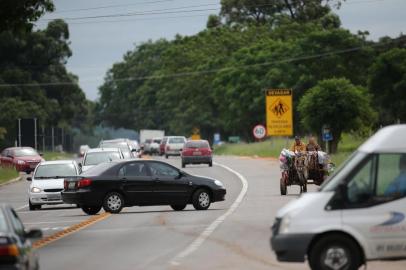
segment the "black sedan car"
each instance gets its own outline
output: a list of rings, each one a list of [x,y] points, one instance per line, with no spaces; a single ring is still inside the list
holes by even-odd
[[[226,190],[221,181],[203,177],[191,175],[167,163],[153,160],[118,160],[107,163],[100,164],[90,169],[78,177],[66,178],[64,184],[64,190],[62,194],[63,201],[66,203],[79,205],[85,213],[92,215],[96,214],[103,208],[106,212],[115,213],[119,213],[123,207],[133,206],[170,205],[174,210],[179,211],[183,210],[187,204],[193,204],[194,208],[198,210],[207,210],[212,202],[221,201],[225,199]]]
[[[16,213],[10,206],[6,205],[0,204],[0,269],[15,270],[19,269],[28,270],[35,270],[39,268],[38,259],[32,248],[31,240],[37,238],[41,238],[43,233],[39,230],[32,230],[27,232]]]

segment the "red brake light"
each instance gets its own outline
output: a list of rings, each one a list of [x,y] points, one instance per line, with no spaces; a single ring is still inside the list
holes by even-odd
[[[0,256],[15,256],[15,257],[19,256],[19,251],[18,247],[14,244],[10,244],[12,245],[0,246]]]
[[[77,187],[80,188],[87,187],[91,185],[92,181],[92,180],[88,178],[85,178],[81,179],[78,183]]]
[[[66,180],[64,180],[64,189],[67,190],[68,188],[68,181]]]

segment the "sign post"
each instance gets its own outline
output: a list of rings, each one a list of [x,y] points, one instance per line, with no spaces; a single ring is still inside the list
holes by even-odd
[[[265,138],[266,134],[266,128],[262,125],[256,125],[253,129],[252,133],[255,138],[255,139],[260,140],[264,138]]]
[[[330,128],[328,126],[324,126],[322,129],[322,138],[323,140],[326,144],[326,152],[329,153],[329,141],[332,141],[333,139],[333,138]]]
[[[293,136],[293,113],[292,90],[290,89],[270,89],[266,91],[266,131],[268,136]]]

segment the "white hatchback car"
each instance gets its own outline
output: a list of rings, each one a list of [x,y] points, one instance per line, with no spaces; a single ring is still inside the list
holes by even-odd
[[[169,136],[168,138],[167,136],[167,141],[165,145],[165,157],[168,158],[168,156],[176,156],[174,155],[180,156],[183,149],[184,145],[186,142],[186,137],[182,136]]]
[[[83,173],[92,167],[104,162],[108,162],[119,159],[124,159],[124,156],[120,148],[94,148],[88,150],[83,158],[83,161],[78,165],[81,166]]]
[[[29,198],[29,210],[40,210],[42,205],[48,205],[63,204],[61,193],[64,187],[64,178],[69,177],[78,176],[81,172],[79,167],[75,160],[59,160],[57,161],[45,161],[40,163],[36,168],[33,174],[33,177],[28,177],[27,180],[31,182],[28,192]]]

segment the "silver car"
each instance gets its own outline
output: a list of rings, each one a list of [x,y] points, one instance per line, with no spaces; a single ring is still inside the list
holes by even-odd
[[[79,175],[81,171],[75,160],[59,160],[57,161],[45,161],[40,163],[36,168],[32,177],[28,177],[27,180],[31,182],[28,192],[29,198],[29,210],[40,210],[42,205],[48,205],[63,204],[61,193],[64,187],[64,178]]]
[[[123,159],[125,158],[120,148],[94,148],[88,150],[85,155],[82,162],[78,165],[82,167],[82,172],[84,172],[93,167],[99,164],[104,162],[108,162],[119,159]]]

